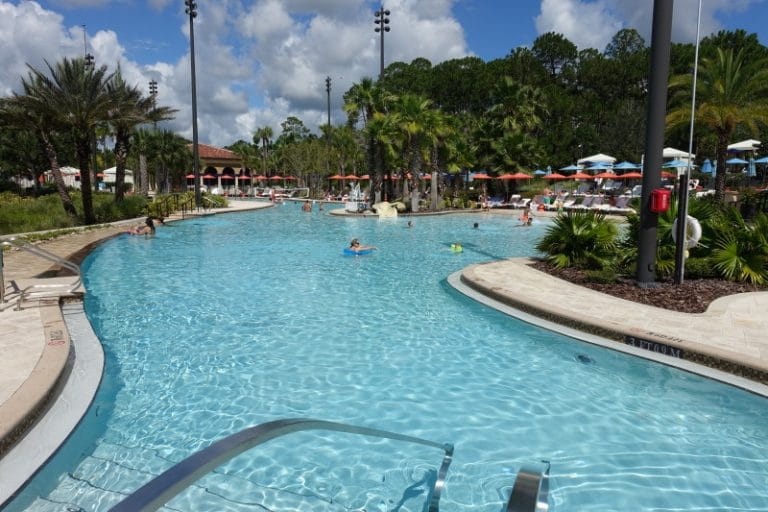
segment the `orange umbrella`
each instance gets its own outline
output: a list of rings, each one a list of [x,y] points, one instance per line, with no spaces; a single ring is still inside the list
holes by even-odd
[[[676,178],[677,176],[677,174],[665,171],[662,171],[661,173],[661,177],[666,178]]]
[[[223,175],[222,174],[221,179],[226,180],[233,180],[234,178],[234,176],[230,175]]]
[[[568,177],[564,175],[557,173],[552,173],[552,174],[544,176],[544,179],[561,180],[568,179]]]
[[[363,180],[369,180],[370,178],[371,177],[367,174],[366,174],[362,176],[358,179]]]
[[[345,177],[340,175],[336,174],[338,175],[334,175],[328,178],[330,180],[343,180],[344,178]]]
[[[286,180],[297,180],[298,178],[288,175],[290,176],[284,176],[283,179]]]
[[[185,176],[188,179],[194,179],[195,177],[195,175],[193,174],[189,174]]]
[[[284,177],[277,175],[270,177],[269,180],[281,180],[285,179]]]
[[[350,180],[358,180],[359,178],[357,176],[353,175],[348,175],[344,177],[343,178],[343,179]]]
[[[576,172],[576,173],[570,176],[569,175],[569,179],[591,179],[594,177],[590,175],[580,172]]]
[[[254,178],[254,179],[262,181],[268,179],[268,177],[263,175],[259,175]]]
[[[492,179],[490,176],[484,173],[478,173],[471,176],[472,181],[473,180],[483,180]]]
[[[605,172],[598,174],[594,176],[592,176],[592,179],[614,179],[618,176],[616,174]]]
[[[508,173],[501,176],[497,179],[506,180],[521,180],[532,179],[532,176],[529,175],[525,173],[520,172],[516,172],[518,173],[510,174]]]
[[[629,172],[618,176],[618,178],[625,179],[638,179],[642,178],[642,174],[639,172]]]

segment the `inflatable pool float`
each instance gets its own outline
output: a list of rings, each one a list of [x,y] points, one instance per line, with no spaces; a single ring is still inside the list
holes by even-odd
[[[350,248],[345,248],[343,252],[344,252],[345,255],[353,255],[351,256],[364,255],[370,254],[375,250],[373,249],[365,249],[357,250],[357,251]]]

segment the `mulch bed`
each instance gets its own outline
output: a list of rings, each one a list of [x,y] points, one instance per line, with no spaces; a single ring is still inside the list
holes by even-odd
[[[532,266],[541,271],[578,285],[631,301],[675,311],[690,313],[703,313],[712,301],[721,297],[740,293],[760,291],[767,292],[768,286],[759,286],[716,279],[694,279],[686,280],[680,285],[676,285],[671,281],[659,282],[658,287],[650,288],[639,288],[633,279],[625,278],[614,284],[590,282],[582,270],[572,268],[558,269],[544,262],[535,262]]]

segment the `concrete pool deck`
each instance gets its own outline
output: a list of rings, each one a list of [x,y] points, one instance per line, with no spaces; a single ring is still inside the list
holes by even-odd
[[[448,279],[452,285],[473,298],[518,318],[590,342],[594,342],[725,381],[768,397],[768,292],[738,294],[715,301],[705,313],[692,315],[637,304],[577,286],[531,268],[527,259],[512,259],[469,266]],[[15,467],[9,462],[24,435],[33,424],[42,422],[66,381],[79,374],[74,369],[72,339],[79,337],[65,318],[67,308],[76,304],[60,305],[58,300],[27,304],[17,312],[14,291],[7,286],[8,294],[0,309],[0,477],[5,467]],[[42,248],[78,264],[98,244],[125,231],[126,224],[135,225],[135,221],[85,230],[43,242]],[[22,285],[66,279],[58,275],[59,267],[21,251],[5,251],[4,270],[6,285],[12,280]],[[230,200],[229,208],[214,209],[213,213],[235,212],[273,206],[266,202]],[[0,478],[0,505],[17,491]],[[93,362],[100,376],[99,362]],[[79,304],[80,298],[75,293],[74,301]],[[173,216],[167,222],[181,219]]]

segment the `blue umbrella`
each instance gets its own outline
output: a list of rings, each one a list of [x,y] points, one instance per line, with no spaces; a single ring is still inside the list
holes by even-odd
[[[764,164],[768,163],[768,156],[764,157],[763,157],[756,160],[755,161],[756,164]]]
[[[755,159],[752,157],[750,157],[747,173],[747,176],[751,177],[755,177],[756,176],[756,172]]]
[[[679,159],[675,159],[668,162],[662,165],[663,168],[687,168],[689,164],[687,161],[683,161]],[[691,167],[695,167],[695,165],[691,165]]]
[[[701,168],[701,172],[707,174],[712,174],[714,170],[712,163],[709,159],[706,159],[703,164]]]
[[[736,157],[735,157],[726,161],[725,163],[729,165],[744,165],[749,163],[749,162],[743,159]]]
[[[641,166],[639,164],[635,164],[627,161],[624,161],[620,163],[613,166],[614,169],[619,169],[623,170],[630,169],[641,169]]]
[[[573,164],[566,167],[559,169],[562,171],[576,171],[581,170],[581,167],[577,165],[573,165]]]
[[[604,162],[598,162],[591,165],[590,165],[589,169],[602,170],[612,169],[613,167],[612,165]]]
[[[538,169],[534,171],[535,176],[536,175],[545,175],[548,173],[544,170]]]

